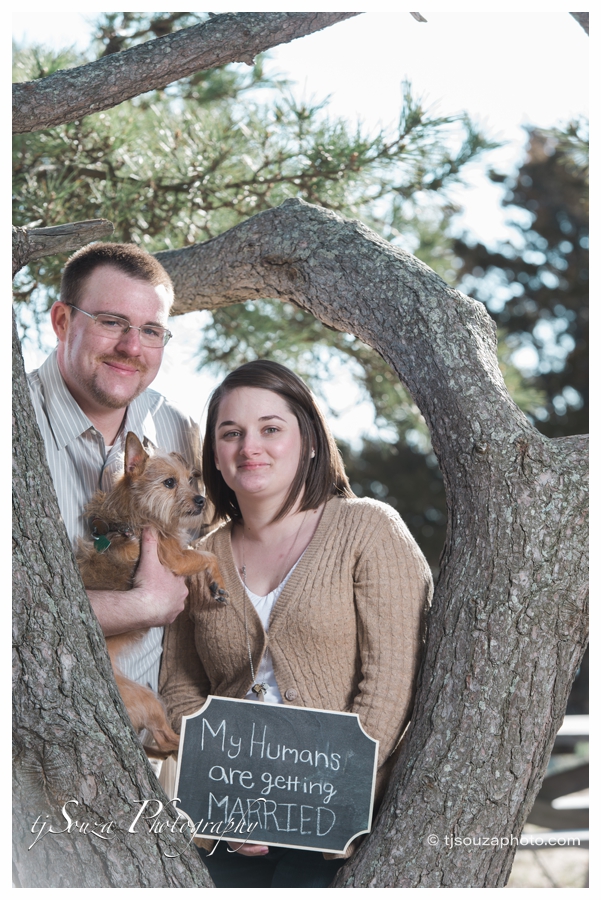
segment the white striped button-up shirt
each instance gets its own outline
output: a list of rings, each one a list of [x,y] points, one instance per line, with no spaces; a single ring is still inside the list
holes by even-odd
[[[88,523],[82,511],[96,490],[109,490],[115,475],[121,472],[125,437],[128,431],[133,431],[141,441],[145,439],[158,449],[180,452],[191,465],[198,465],[199,447],[198,426],[157,392],[148,388],[128,406],[123,427],[112,448],[107,451],[103,437],[83,412],[69,391],[60,373],[55,349],[38,370],[28,374],[30,394],[43,440],[60,510],[70,539],[75,548],[77,538],[89,535]],[[163,627],[150,628],[144,638],[119,659],[119,665],[124,675],[157,691],[163,633]]]

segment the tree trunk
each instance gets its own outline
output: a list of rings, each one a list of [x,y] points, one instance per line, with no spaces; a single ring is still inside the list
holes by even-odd
[[[497,363],[495,327],[483,306],[449,287],[422,262],[392,246],[364,226],[298,200],[289,200],[277,209],[265,212],[203,245],[156,254],[173,278],[179,313],[267,297],[290,300],[330,326],[356,335],[383,355],[407,387],[426,419],[445,482],[449,521],[412,725],[373,833],[338,876],[336,887],[502,887],[509,875],[517,841],[544,776],[556,732],[562,721],[570,687],[587,641],[586,491],[586,437],[548,440],[534,428],[508,395]],[[457,838],[480,841],[481,846],[454,843]]]
[[[177,831],[151,835],[143,822],[134,833],[127,833],[144,799],[167,800],[151,770],[131,726],[115,684],[102,633],[89,604],[61,518],[27,385],[18,338],[13,322],[13,639],[14,643],[13,718],[13,873],[16,887],[47,888],[212,887],[212,881],[194,850],[187,850],[188,839]],[[168,806],[158,819],[172,825],[176,818]],[[66,832],[70,819],[79,823]],[[44,823],[63,833],[50,833]],[[91,823],[87,832],[81,830],[83,822]],[[156,803],[148,811],[159,811]]]
[[[338,874],[336,887],[500,887],[506,883],[519,835],[540,785],[586,639],[585,490],[585,437],[548,440],[538,433],[510,399],[497,366],[494,326],[484,307],[449,287],[423,263],[386,242],[364,226],[294,199],[202,245],[157,255],[174,279],[178,313],[266,297],[291,300],[333,328],[354,333],[381,353],[406,384],[426,418],[445,481],[449,511],[449,530],[433,607],[412,725],[372,835]],[[16,345],[15,397],[16,793],[15,853],[18,884],[25,886],[191,886],[211,883],[191,853],[173,860],[165,856],[165,841],[181,849],[186,841],[177,835],[125,834],[141,798],[162,796],[133,735],[113,683],[103,641],[81,585],[56,504]],[[30,852],[31,828],[38,815],[63,828],[60,808],[67,799],[78,799],[77,820],[117,823],[124,829],[107,841],[79,834],[45,834]],[[451,845],[456,838],[476,840],[481,846]]]
[[[315,32],[360,13],[308,12],[277,12],[273,13],[228,13],[216,16],[203,23],[147,42],[80,67],[59,71],[38,81],[13,84],[13,133],[31,132],[52,127],[109,108],[147,91],[163,88],[170,83],[199,71],[215,68],[233,62],[252,64],[256,55],[272,47]]]

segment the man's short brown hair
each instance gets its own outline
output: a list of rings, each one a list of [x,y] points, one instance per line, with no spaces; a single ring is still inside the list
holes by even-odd
[[[102,266],[109,266],[118,270],[131,277],[155,286],[162,285],[168,289],[172,304],[174,292],[170,277],[158,260],[146,251],[134,244],[97,242],[86,246],[71,256],[64,268],[61,281],[60,299],[64,303],[77,306],[86,282],[94,270]]]

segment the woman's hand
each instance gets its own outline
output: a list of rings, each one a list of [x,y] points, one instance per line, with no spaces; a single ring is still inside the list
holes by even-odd
[[[234,842],[228,841],[228,846],[237,852],[241,855],[252,857],[253,856],[264,856],[269,852],[269,848],[264,845],[256,845],[239,842]]]

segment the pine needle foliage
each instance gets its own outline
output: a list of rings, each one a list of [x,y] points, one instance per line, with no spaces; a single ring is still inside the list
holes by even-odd
[[[455,209],[446,197],[447,188],[461,180],[464,168],[492,145],[466,116],[442,117],[431,115],[406,83],[396,128],[371,134],[362,126],[328,116],[327,102],[299,101],[282,78],[265,76],[262,58],[253,67],[233,65],[194,76],[101,113],[45,131],[14,136],[13,224],[29,227],[102,217],[114,222],[114,240],[131,241],[153,252],[208,240],[254,215],[295,196],[363,221],[386,238],[415,253],[452,283],[456,262],[446,230]],[[373,402],[378,421],[400,435],[417,427],[425,431],[418,412],[383,359],[353,336],[337,334],[292,306],[266,300],[216,311],[199,347],[199,362],[221,373],[256,356],[277,358],[301,372],[317,389],[334,363],[346,365]],[[104,13],[97,19],[89,52],[52,54],[40,47],[15,48],[15,79],[23,82],[130,47],[137,43],[201,21],[208,13]],[[51,257],[32,264],[18,278],[15,295],[40,317],[57,296],[63,258]]]

